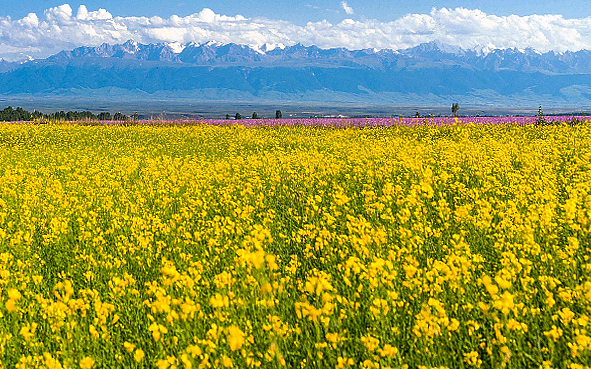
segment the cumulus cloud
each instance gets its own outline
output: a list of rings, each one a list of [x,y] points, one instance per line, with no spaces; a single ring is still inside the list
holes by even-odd
[[[86,21],[101,20],[109,20],[113,18],[109,12],[102,8],[97,11],[93,11],[89,12],[86,6],[81,5],[78,10],[76,18],[78,20]]]
[[[387,48],[398,49],[412,47],[425,42],[437,41],[465,49],[476,48],[522,48],[531,47],[540,51],[554,50],[558,51],[591,49],[591,18],[567,19],[560,15],[502,16],[487,14],[477,9],[455,8],[434,9],[428,14],[409,14],[390,22],[346,19],[335,24],[326,20],[299,25],[286,21],[259,17],[247,18],[239,15],[229,16],[218,14],[208,8],[190,16],[154,17],[115,17],[105,9],[89,10],[84,4],[75,11],[67,4],[45,10],[41,15],[31,13],[21,19],[12,19],[8,16],[0,16],[0,57],[7,59],[21,59],[29,55],[36,57],[45,57],[64,49],[69,49],[81,46],[94,46],[104,43],[122,43],[130,39],[142,43],[153,43],[164,42],[173,43],[178,51],[180,44],[213,41],[224,43],[234,42],[261,48],[265,45],[292,45],[299,42],[305,45],[316,45],[323,48],[342,47],[352,49],[375,48]],[[342,2],[343,9],[352,11],[347,3]]]
[[[350,15],[354,14],[354,10],[348,5],[346,1],[342,1],[341,4],[342,7],[346,14]]]

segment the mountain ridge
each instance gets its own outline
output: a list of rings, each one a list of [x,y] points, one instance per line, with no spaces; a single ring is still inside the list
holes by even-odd
[[[514,48],[489,50],[485,52],[481,50],[456,48],[456,52],[447,51],[454,47],[433,41],[405,49],[371,49],[351,50],[344,48],[335,48],[323,49],[314,45],[306,46],[299,43],[289,46],[258,50],[243,44],[210,42],[202,43],[191,43],[174,47],[167,43],[141,44],[130,40],[124,43],[111,45],[107,43],[94,47],[82,46],[69,51],[63,51],[39,61],[65,61],[80,58],[114,58],[126,60],[155,61],[173,62],[204,66],[254,66],[299,64],[303,61],[318,65],[363,66],[372,68],[389,67],[401,62],[406,63],[425,61],[471,66],[480,69],[538,71],[550,73],[591,73],[591,50],[569,51],[559,53],[554,51],[542,53],[531,48],[521,49]],[[180,48],[181,52],[174,52],[175,48]]]
[[[309,99],[354,103],[378,101],[393,104],[411,100],[419,104],[456,100],[471,104],[535,104],[540,101],[591,107],[591,51],[541,53],[531,49],[506,49],[488,51],[455,49],[433,42],[402,50],[376,49],[351,50],[340,48],[325,49],[300,44],[256,50],[246,45],[210,42],[199,44],[174,45],[163,43],[149,45],[128,41],[122,44],[81,47],[58,53],[48,58],[20,63],[0,62],[0,95],[8,96],[25,94],[43,96],[81,95],[112,88],[124,99],[133,99],[135,90],[153,96],[182,94],[210,100],[218,98],[259,101],[278,99],[298,101]]]

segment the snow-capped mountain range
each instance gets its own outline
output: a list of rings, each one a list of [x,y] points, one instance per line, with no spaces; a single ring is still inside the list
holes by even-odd
[[[231,43],[225,44],[216,42],[180,44],[176,43],[140,44],[134,41],[129,41],[123,44],[105,44],[95,47],[80,47],[70,51],[63,51],[45,60],[54,61],[65,61],[82,58],[114,58],[126,60],[157,61],[213,66],[227,66],[300,65],[323,65],[353,67],[358,66],[382,69],[386,68],[423,67],[430,64],[455,65],[471,67],[478,69],[534,71],[553,73],[591,73],[591,51],[566,52],[560,53],[552,51],[541,53],[533,49],[503,49],[491,50],[483,49],[465,50],[434,42],[422,44],[412,48],[402,50],[376,49],[350,50],[343,48],[322,49],[316,46],[305,46],[301,44],[286,47],[282,45],[265,45],[258,50],[245,45]]]
[[[402,50],[377,49],[349,50],[342,48],[322,49],[316,46],[292,45],[266,45],[257,50],[241,44],[209,42],[201,44],[145,44],[130,41],[116,45],[104,44],[96,47],[81,47],[56,54],[46,59],[15,63],[0,60],[0,95],[29,94],[57,95],[64,94],[86,94],[90,91],[115,88],[120,95],[127,92],[154,94],[171,91],[198,99],[214,100],[219,98],[247,100],[289,99],[318,101],[403,103],[408,100],[427,104],[442,103],[455,99],[475,104],[507,104],[513,101],[531,103],[543,101],[591,106],[591,51],[541,53],[532,49],[464,50],[433,42]]]

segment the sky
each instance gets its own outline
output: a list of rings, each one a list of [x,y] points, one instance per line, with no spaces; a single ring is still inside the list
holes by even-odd
[[[0,57],[9,60],[46,57],[62,50],[83,46],[94,46],[104,43],[122,43],[130,39],[143,43],[169,42],[180,50],[183,44],[193,42],[200,43],[209,41],[242,43],[257,48],[296,44],[315,45],[323,48],[342,47],[350,49],[377,48],[401,49],[432,41],[466,49],[524,48],[531,47],[541,52],[591,49],[591,7],[583,0],[554,1],[506,0],[445,1],[387,0],[366,1],[358,0],[309,0],[273,1],[221,0],[211,1],[189,0],[87,0],[80,1],[28,0],[0,0]]]

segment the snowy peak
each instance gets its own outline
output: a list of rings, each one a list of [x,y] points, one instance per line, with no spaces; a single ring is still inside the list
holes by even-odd
[[[171,45],[165,43],[151,44],[144,45],[131,40],[122,44],[112,45],[105,43],[95,47],[80,47],[70,51],[63,51],[47,59],[56,61],[82,58],[114,58],[159,61],[168,61],[179,62],[178,57]]]
[[[180,61],[186,63],[206,65],[211,65],[219,63],[225,63],[232,64],[244,62],[260,61],[261,54],[248,46],[231,43],[225,44],[207,42],[203,44],[188,44],[178,56]]]
[[[464,50],[439,43],[429,43],[402,50],[380,49],[349,50],[344,48],[323,49],[314,45],[263,45],[259,48],[233,43],[206,42],[182,45],[173,43],[144,44],[130,41],[118,45],[104,44],[94,47],[82,47],[62,52],[47,59],[21,63],[0,62],[0,95],[45,93],[49,96],[103,96],[106,90],[123,97],[151,95],[168,97],[187,96],[205,100],[266,101],[287,98],[296,101],[330,101],[376,103],[446,104],[450,101],[478,104],[508,104],[514,102],[534,106],[561,103],[591,106],[591,51],[540,53],[532,49]]]
[[[80,47],[70,51],[63,51],[49,58],[53,61],[64,61],[88,58],[106,58],[147,61],[181,63],[206,66],[325,66],[358,67],[377,69],[423,68],[455,65],[477,70],[507,70],[555,73],[591,73],[591,51],[566,52],[562,53],[553,52],[541,53],[531,48],[521,49],[514,48],[498,49],[483,48],[467,50],[434,41],[403,50],[377,49],[350,50],[343,48],[322,49],[314,45],[307,46],[300,43],[289,46],[281,44],[266,44],[256,48],[246,45],[213,41],[187,44],[173,43],[143,44],[131,40],[119,45],[104,44],[94,47]]]

